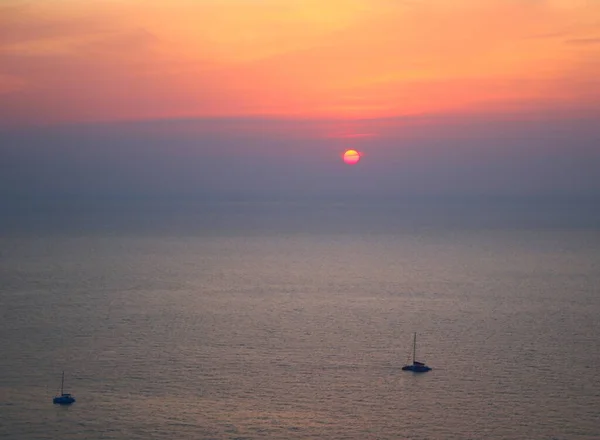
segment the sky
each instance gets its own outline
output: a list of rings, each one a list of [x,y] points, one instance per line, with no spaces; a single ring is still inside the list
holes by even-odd
[[[536,196],[600,196],[600,0],[240,0],[0,0],[0,195],[19,198],[70,195],[89,197],[124,196],[349,196]],[[347,147],[361,151],[361,161],[352,167],[340,160]]]

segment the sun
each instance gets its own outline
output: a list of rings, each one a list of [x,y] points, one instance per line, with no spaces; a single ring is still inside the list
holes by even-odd
[[[349,165],[353,165],[357,164],[360,160],[361,155],[357,150],[351,149],[349,149],[344,152],[343,157],[344,162]]]

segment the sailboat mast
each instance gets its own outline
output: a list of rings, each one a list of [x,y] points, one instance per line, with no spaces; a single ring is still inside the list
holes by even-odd
[[[413,365],[416,359],[416,332],[414,333],[413,346]]]
[[[64,369],[62,373],[61,386],[61,395],[64,394]]]

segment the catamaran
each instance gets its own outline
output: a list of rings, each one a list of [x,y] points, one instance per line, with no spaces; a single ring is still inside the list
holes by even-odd
[[[432,369],[426,365],[422,362],[416,361],[416,331],[414,334],[413,343],[412,364],[408,364],[402,367],[402,371],[411,371],[417,373],[429,372]]]
[[[61,386],[60,395],[55,396],[53,399],[53,403],[56,404],[65,405],[69,405],[75,402],[75,398],[70,394],[68,393],[64,393],[64,372],[63,370],[62,375]]]

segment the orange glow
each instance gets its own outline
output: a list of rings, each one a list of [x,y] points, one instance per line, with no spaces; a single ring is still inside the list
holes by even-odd
[[[360,160],[360,156],[361,156],[359,152],[353,149],[349,149],[344,152],[343,157],[344,162],[349,165],[353,165],[357,164]]]
[[[464,112],[503,111],[508,108],[590,107],[600,100],[600,2],[581,0],[424,0],[417,2],[381,0],[176,0],[125,0],[118,2],[83,2],[79,0],[5,0],[0,7],[0,120],[26,123],[192,117],[271,116],[281,118],[328,118],[353,119]]]

